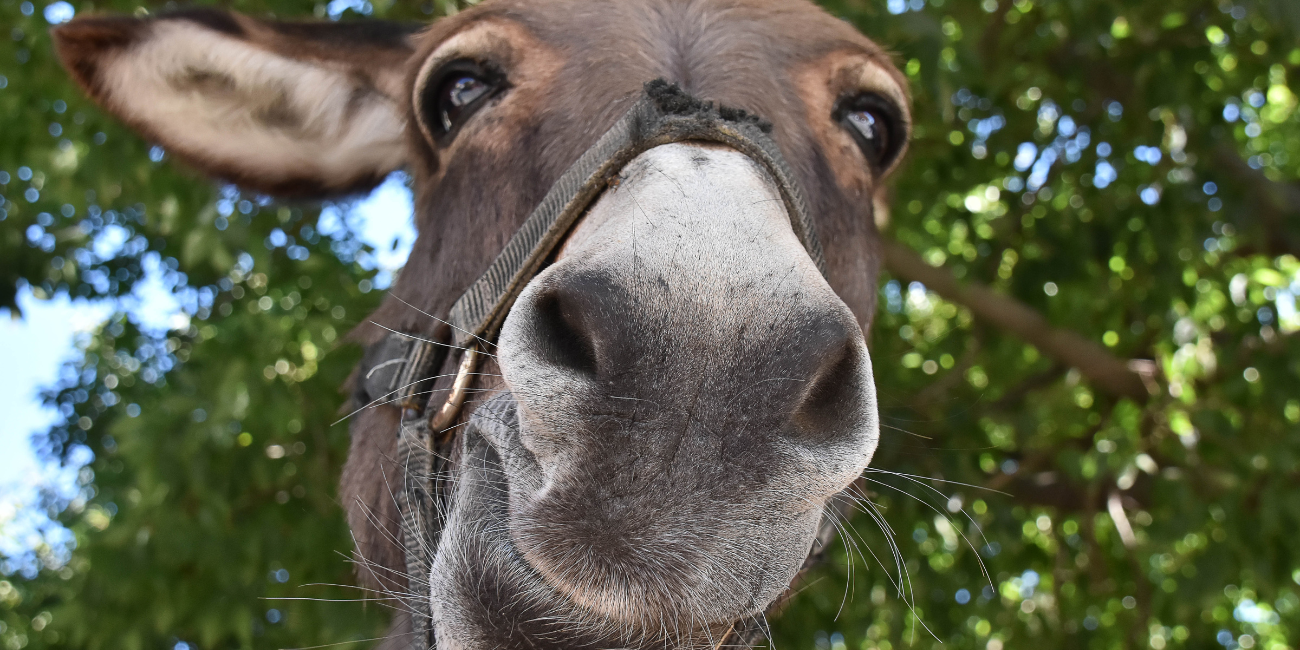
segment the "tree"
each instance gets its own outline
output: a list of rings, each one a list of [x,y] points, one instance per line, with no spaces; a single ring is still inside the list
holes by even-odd
[[[870,342],[882,402],[883,439],[842,547],[772,623],[777,647],[872,648],[944,644],[960,648],[1298,647],[1300,502],[1295,499],[1300,448],[1300,259],[1300,127],[1294,78],[1300,67],[1300,9],[1289,1],[1130,0],[828,0],[826,6],[896,52],[915,93],[915,133],[908,164],[893,178],[880,311]],[[0,157],[2,305],[22,283],[39,295],[123,296],[154,265],[186,305],[190,323],[165,333],[145,331],[119,315],[98,332],[67,382],[48,394],[68,419],[41,439],[43,453],[60,460],[83,446],[94,452],[80,498],[48,503],[78,540],[65,557],[52,548],[0,582],[0,642],[35,647],[306,646],[365,638],[383,629],[384,602],[259,601],[259,597],[359,598],[357,591],[306,583],[348,583],[347,534],[331,494],[347,438],[335,421],[339,387],[359,352],[340,338],[377,300],[361,247],[346,229],[320,223],[313,205],[277,205],[199,180],[89,106],[56,69],[40,7],[0,0],[12,38],[0,45]],[[421,18],[453,7],[258,1],[231,5],[254,14]],[[135,4],[118,0],[95,8],[132,12]]]

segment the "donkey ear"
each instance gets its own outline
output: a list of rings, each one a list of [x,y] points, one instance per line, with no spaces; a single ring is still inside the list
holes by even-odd
[[[257,191],[284,196],[315,196],[347,193],[372,187],[407,160],[404,92],[405,64],[413,51],[409,36],[421,26],[372,21],[343,23],[288,23],[259,21],[234,13],[205,9],[166,14],[155,18],[93,17],[76,19],[54,30],[54,40],[63,64],[91,97],[136,130],[201,171]]]

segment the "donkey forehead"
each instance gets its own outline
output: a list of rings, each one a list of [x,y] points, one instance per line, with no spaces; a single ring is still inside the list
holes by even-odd
[[[450,307],[456,291],[474,280],[561,173],[634,103],[646,81],[663,77],[696,96],[755,113],[775,125],[772,135],[801,185],[825,247],[830,283],[866,327],[874,313],[876,261],[872,204],[881,171],[871,169],[854,138],[832,117],[839,99],[865,92],[880,94],[897,106],[906,132],[909,100],[904,78],[881,48],[820,8],[803,0],[769,4],[747,0],[492,0],[440,21],[414,37],[405,98],[421,235],[407,270],[398,280],[404,290],[419,278],[443,278],[439,286],[408,289],[434,293],[440,309]],[[456,137],[435,144],[421,131],[419,94],[439,78],[439,70],[457,59],[488,63],[504,73],[507,91],[468,120]],[[485,169],[493,170],[491,201],[485,197]],[[473,213],[473,220],[454,216]]]
[[[589,115],[593,109],[617,112],[618,107],[608,107],[610,100],[636,93],[643,82],[660,77],[676,81],[693,93],[740,107],[767,109],[768,119],[797,118],[801,84],[790,76],[812,76],[839,90],[871,90],[886,95],[901,107],[907,106],[906,82],[882,49],[849,26],[808,2],[770,3],[739,0],[652,0],[648,2],[622,2],[615,0],[501,0],[479,6],[438,23],[422,35],[409,82],[419,85],[437,65],[458,58],[490,59],[509,67],[527,64],[531,71],[545,76],[547,88],[564,89],[549,96],[556,114]]]

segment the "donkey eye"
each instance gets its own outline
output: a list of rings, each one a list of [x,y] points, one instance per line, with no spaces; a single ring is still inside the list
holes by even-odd
[[[480,107],[503,85],[501,75],[485,68],[473,61],[456,61],[446,65],[441,71],[429,76],[432,80],[421,94],[421,116],[434,136],[446,135],[452,132]]]
[[[477,101],[481,99],[490,92],[491,86],[484,80],[471,76],[455,76],[444,83],[443,87],[439,92],[439,106],[438,110],[441,126],[445,132],[450,132],[459,121],[462,115]]]
[[[862,93],[840,99],[835,110],[835,119],[843,125],[858,144],[872,167],[877,171],[887,168],[901,150],[904,138],[900,111],[892,102],[875,93]]]
[[[889,142],[889,136],[887,129],[883,128],[884,118],[869,110],[851,111],[847,115],[848,122],[861,139],[877,154],[887,149]]]

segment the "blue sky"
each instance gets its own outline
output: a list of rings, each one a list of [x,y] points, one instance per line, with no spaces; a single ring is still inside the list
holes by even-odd
[[[89,332],[107,317],[111,310],[109,305],[81,300],[74,302],[63,296],[47,301],[38,301],[27,291],[21,291],[18,301],[25,315],[20,321],[7,311],[0,311],[0,359],[4,360],[5,372],[0,373],[0,412],[5,414],[0,426],[0,489],[13,482],[22,480],[36,470],[36,463],[29,444],[31,434],[43,430],[57,420],[54,411],[42,407],[38,395],[41,387],[50,385],[56,380],[62,362],[75,354],[74,344],[79,334]]]
[[[39,391],[57,380],[62,363],[78,354],[76,346],[113,312],[113,305],[107,301],[70,300],[64,295],[42,302],[23,289],[17,298],[23,313],[21,320],[7,310],[0,310],[0,393],[0,485],[0,531],[18,515],[34,486],[66,475],[41,465],[32,450],[30,438],[56,421],[58,413],[41,405]],[[375,285],[385,289],[393,273],[404,264],[414,238],[411,195],[400,172],[394,175],[365,198],[350,205],[332,206],[322,211],[322,221],[346,221],[363,240],[376,248],[374,258],[364,261],[380,271]],[[184,325],[185,316],[159,280],[150,274],[125,306],[133,320],[151,329],[166,329]]]

